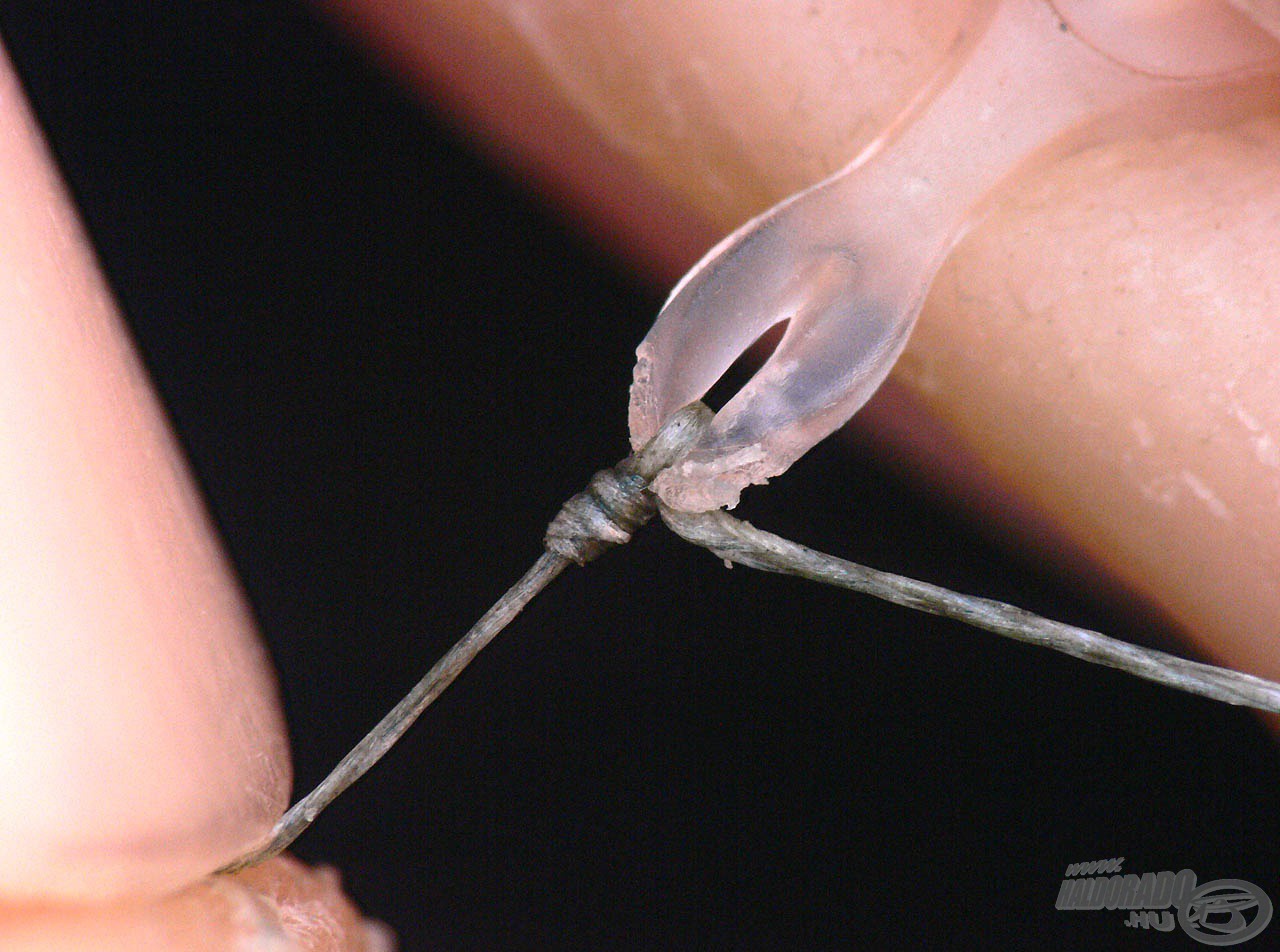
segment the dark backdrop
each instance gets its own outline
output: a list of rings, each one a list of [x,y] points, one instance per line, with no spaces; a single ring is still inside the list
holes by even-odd
[[[1278,762],[1271,741],[1249,715],[966,629],[802,583],[734,570],[654,527],[627,549],[567,576],[484,654],[393,753],[296,844],[303,859],[337,865],[359,906],[395,927],[407,949],[1189,948],[1191,939],[1124,929],[1120,912],[1055,912],[1059,880],[1067,863],[1124,855],[1126,872],[1195,869],[1202,880],[1242,876],[1280,896],[1276,872]],[[309,788],[536,555],[544,522],[593,470],[625,453],[625,402],[633,351],[661,300],[472,153],[423,106],[297,5],[281,2],[72,4],[5,2],[0,25],[205,493],[279,669],[301,790]],[[1103,629],[1125,629],[1127,619],[1055,581],[1052,566],[1021,562],[853,453],[825,445],[743,507],[759,523],[822,548]]]

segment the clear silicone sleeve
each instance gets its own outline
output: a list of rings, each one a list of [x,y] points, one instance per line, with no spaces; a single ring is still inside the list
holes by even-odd
[[[1147,97],[1203,88],[1230,76],[1276,69],[1280,45],[1225,3],[1132,2],[1118,15],[1106,4],[1006,0],[976,6],[945,68],[882,137],[841,171],[746,223],[707,254],[676,287],[638,351],[629,413],[633,444],[640,445],[678,408],[702,396],[766,330],[786,322],[781,342],[751,380],[720,409],[702,443],[654,486],[666,502],[691,511],[734,505],[744,487],[783,472],[806,451],[849,419],[883,382],[907,341],[935,274],[997,183],[1089,121]]]

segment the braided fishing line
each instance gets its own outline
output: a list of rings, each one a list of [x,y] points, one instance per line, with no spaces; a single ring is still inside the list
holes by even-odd
[[[1280,714],[1280,684],[1124,642],[1100,633],[1044,618],[1021,608],[862,566],[806,547],[760,529],[721,510],[687,513],[659,502],[648,486],[695,444],[714,414],[704,404],[694,403],[673,414],[645,446],[615,466],[594,474],[586,489],[570,498],[549,525],[544,541],[545,551],[526,572],[355,747],[313,791],[292,806],[274,827],[266,843],[218,870],[227,874],[264,861],[286,849],[327,806],[374,765],[398,741],[421,714],[536,595],[572,563],[583,565],[614,546],[623,544],[657,512],[675,534],[723,559],[751,568],[793,576],[870,595],[904,607],[956,620],[1012,639],[1047,648],[1210,699]]]

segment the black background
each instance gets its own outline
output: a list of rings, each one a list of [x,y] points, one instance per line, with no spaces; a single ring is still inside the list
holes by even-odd
[[[337,865],[361,909],[392,924],[407,949],[1193,948],[1189,937],[1125,930],[1120,912],[1057,912],[1053,904],[1067,863],[1124,855],[1127,873],[1192,867],[1202,879],[1249,878],[1277,897],[1276,757],[1271,740],[1249,715],[892,607],[720,564],[654,527],[629,547],[561,580],[476,662],[395,751],[296,844],[303,859]],[[282,2],[84,4],[4,3],[0,27],[205,492],[279,669],[301,791],[310,787],[536,556],[544,523],[593,470],[625,454],[625,401],[633,350],[661,301],[511,182],[482,163],[418,101],[302,8]],[[1131,619],[991,545],[971,526],[841,447],[824,445],[742,507],[760,525],[851,557],[1122,634]]]

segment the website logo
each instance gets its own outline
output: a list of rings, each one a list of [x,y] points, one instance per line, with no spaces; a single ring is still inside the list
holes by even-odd
[[[1068,865],[1055,905],[1058,910],[1126,910],[1128,914],[1123,921],[1126,927],[1171,932],[1176,924],[1196,941],[1213,946],[1230,946],[1245,942],[1262,932],[1272,920],[1273,906],[1270,897],[1257,885],[1240,879],[1220,879],[1197,885],[1197,874],[1189,869],[1134,874],[1122,872],[1124,857]]]

